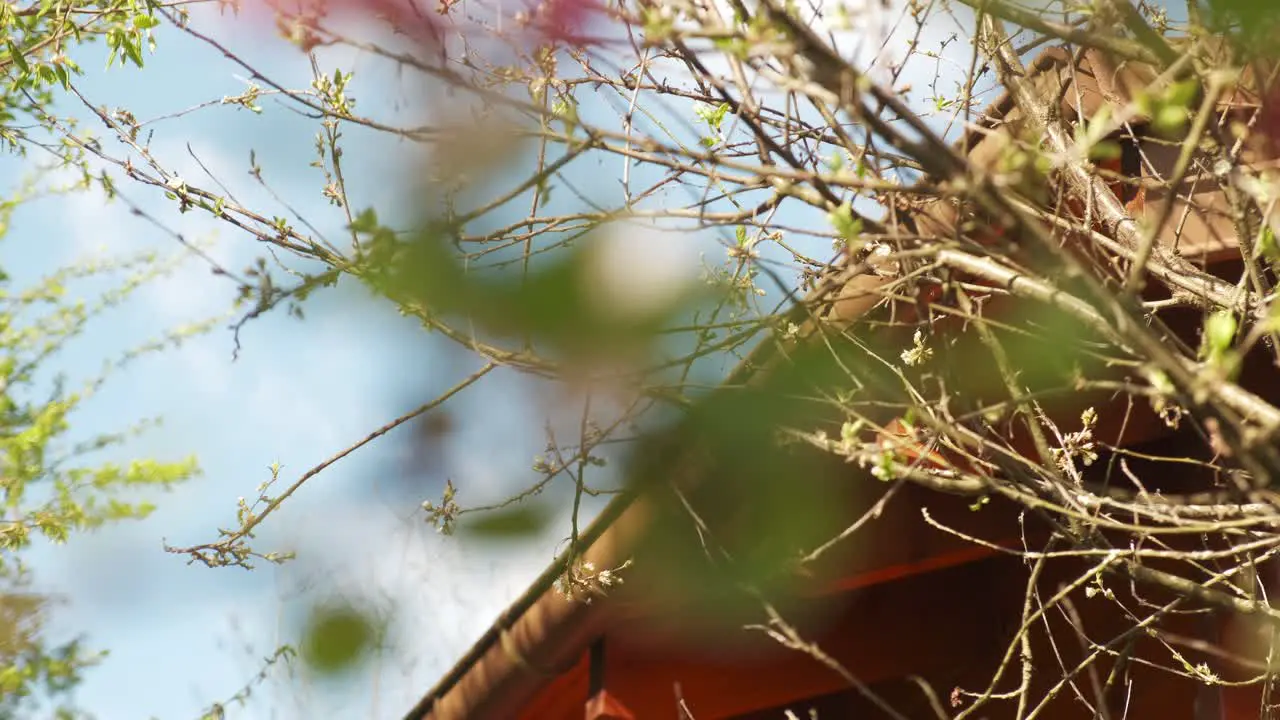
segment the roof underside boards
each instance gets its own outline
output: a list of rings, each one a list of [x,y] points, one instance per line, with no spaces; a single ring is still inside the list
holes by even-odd
[[[1029,568],[1016,559],[959,539],[926,523],[920,511],[926,506],[933,522],[1005,547],[1019,547],[1023,531],[1032,545],[1041,546],[1043,531],[1035,522],[1021,523],[1012,508],[997,501],[974,511],[966,499],[932,494],[908,485],[878,519],[865,526],[850,544],[875,551],[842,555],[844,574],[779,608],[810,639],[869,684],[897,681],[912,673],[929,677],[944,695],[955,682],[972,691],[994,671],[993,653],[1004,650],[1018,612]],[[717,615],[670,603],[642,603],[632,593],[618,608],[604,632],[604,687],[639,717],[676,717],[673,709],[678,690],[698,718],[726,718],[848,688],[845,680],[806,656],[786,649],[759,632],[743,632],[743,625],[761,622],[759,611],[735,614],[729,605]],[[521,718],[580,718],[588,694],[586,653],[582,651],[572,669],[550,681],[527,703]],[[1151,675],[1142,687],[1161,689],[1132,702],[1145,713],[1131,717],[1176,718],[1196,697],[1198,683],[1176,683]],[[1101,642],[1128,629],[1109,608],[1082,595],[1072,601],[1086,614],[1089,637]],[[1206,467],[1181,463],[1153,474],[1136,465],[1138,472],[1158,477],[1167,490],[1203,485]],[[1044,581],[1045,598],[1076,578],[1070,573],[1090,567],[1086,561],[1078,567],[1065,563]],[[1188,440],[1175,435],[1136,447],[1138,452],[1160,457]],[[1198,625],[1176,626],[1171,629],[1193,639],[1202,629]],[[1075,717],[1081,708],[1069,705],[1049,717]],[[1065,647],[1079,648],[1078,638],[1062,638]],[[1242,704],[1255,696],[1231,699]],[[1047,647],[1040,657],[1053,657]],[[1105,467],[1105,456],[1094,469]]]
[[[677,638],[671,629],[650,635],[651,620],[619,624],[605,634],[605,688],[639,718],[678,718],[677,701],[682,698],[697,720],[723,718],[845,688],[845,681],[810,658],[784,648],[760,632],[743,632],[741,627],[721,627],[717,633],[705,627]],[[954,593],[948,586],[964,579],[963,585],[974,588],[979,578],[988,586],[1017,569],[1016,563],[980,563],[878,586],[872,589],[826,597],[826,611],[804,615],[793,605],[788,613],[809,636],[823,638],[823,648],[857,669],[862,680],[873,682],[908,672],[925,673],[955,665],[947,656],[947,647],[984,648],[987,655],[996,650],[998,635],[991,631],[1004,608],[997,607],[982,593],[956,593],[950,612],[937,612],[939,593]],[[549,685],[530,702],[521,717],[529,719],[581,718],[587,695],[587,673],[585,661]]]
[[[1014,636],[1029,569],[1015,558],[1000,556],[839,595],[839,613],[806,617],[794,607],[788,615],[805,638],[812,639],[865,685],[886,690],[902,712],[927,701],[910,679],[913,675],[927,681],[945,708],[956,686],[974,694],[987,688]],[[848,681],[809,655],[785,648],[761,633],[734,629],[724,635],[691,635],[674,644],[667,635],[646,639],[642,633],[621,625],[605,635],[605,688],[638,718],[682,718],[677,706],[681,700],[697,720],[757,719],[764,710],[788,705],[804,718],[807,699],[849,691]],[[1128,706],[1127,717],[1193,720],[1195,703],[1204,701],[1204,685],[1193,679],[1131,662],[1107,696],[1114,710]],[[1040,669],[1031,697],[1039,700],[1062,673],[1053,671],[1060,663],[1075,668],[1093,648],[1082,648],[1065,614],[1063,605],[1048,613],[1055,646],[1039,633],[1033,635],[1033,654]],[[519,717],[529,720],[581,719],[587,696],[586,662],[544,688]],[[1089,639],[1104,645],[1131,628],[1107,600],[1087,598],[1082,587],[1068,598]],[[1092,716],[1072,689],[1064,687],[1039,717],[1054,720]],[[1088,567],[1063,565],[1043,577],[1041,597],[1046,599]],[[1159,641],[1143,636],[1135,647],[1134,657],[1167,665],[1177,663]],[[1200,615],[1174,615],[1160,629],[1193,639],[1201,634]],[[1257,716],[1239,713],[1241,707],[1255,713],[1259,697],[1255,687],[1227,699],[1232,719]],[[1092,667],[1104,681],[1112,671],[1118,652],[1095,657]],[[1222,660],[1179,647],[1188,663],[1208,662],[1215,672],[1223,672]],[[1020,667],[1016,659],[1006,670],[997,690],[1016,689]],[[868,710],[856,691],[844,698],[844,707]],[[1008,700],[992,705],[986,717],[1005,717]],[[1077,683],[1092,703],[1087,673],[1080,674]],[[1126,697],[1129,680],[1145,691]],[[1123,595],[1125,583],[1106,584]],[[926,711],[906,717],[930,717]],[[972,699],[961,697],[961,707]]]
[[[674,705],[675,691],[670,682],[680,682],[687,699],[705,704],[710,717],[719,717],[842,687],[840,677],[795,661],[796,656],[760,633],[742,633],[742,625],[760,621],[758,608],[727,604],[719,607],[680,602],[680,595],[642,586],[662,576],[628,575],[626,600],[616,603],[605,633],[605,687],[641,718],[664,717]],[[921,488],[906,486],[884,507],[882,514],[849,543],[833,551],[825,581],[812,585],[803,597],[779,604],[783,610],[804,608],[809,630],[850,622],[844,603],[851,588],[878,590],[852,596],[859,598],[858,622],[885,629],[908,620],[913,632],[938,645],[924,654],[938,654],[947,642],[972,648],[982,623],[960,622],[944,613],[931,612],[930,625],[905,612],[921,602],[911,578],[925,572],[943,577],[956,565],[969,564],[993,553],[928,525],[920,514],[921,504],[928,496],[932,518],[953,528],[1006,545],[1015,544],[1019,534],[1017,519],[1009,512],[972,511],[966,498],[930,495]],[[587,696],[585,651],[581,652],[577,666],[548,683],[526,706],[523,718],[580,717]],[[858,667],[872,663],[871,678],[890,677],[917,663],[923,647],[913,641],[863,655]],[[850,507],[846,519],[851,522],[877,502],[879,494],[866,496]],[[852,652],[870,651],[874,645],[848,649]],[[944,580],[922,580],[922,587]],[[883,492],[888,486],[878,484],[871,487]],[[754,678],[745,688],[744,677]],[[694,705],[695,717],[703,717]]]

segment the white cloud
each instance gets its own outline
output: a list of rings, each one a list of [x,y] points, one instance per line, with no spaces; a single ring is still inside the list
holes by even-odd
[[[127,233],[125,217],[128,211],[119,203],[111,204],[106,202],[105,196],[100,190],[73,194],[61,201],[63,216],[71,233],[71,250],[68,260],[74,262],[93,257],[112,256],[143,248],[143,240],[135,233]]]
[[[588,296],[595,305],[614,315],[625,318],[641,318],[668,307],[687,291],[698,276],[697,249],[685,235],[654,226],[644,227],[636,223],[623,221],[603,229],[588,248],[590,269],[585,276]]]

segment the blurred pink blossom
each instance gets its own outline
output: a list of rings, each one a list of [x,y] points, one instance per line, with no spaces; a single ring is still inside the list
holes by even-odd
[[[255,22],[267,14],[272,15],[281,34],[307,51],[324,42],[316,31],[335,15],[367,14],[382,19],[395,28],[396,32],[428,45],[438,44],[447,32],[483,32],[484,28],[467,15],[467,0],[243,0],[244,13]],[[509,22],[499,24],[517,28],[515,38],[531,46],[551,42],[576,45],[585,44],[584,32],[595,4],[592,0],[532,0],[521,3],[514,0],[498,0],[495,4]]]

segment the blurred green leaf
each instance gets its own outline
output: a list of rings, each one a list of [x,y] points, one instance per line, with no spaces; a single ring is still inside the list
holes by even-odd
[[[1210,365],[1224,371],[1229,375],[1234,373],[1238,366],[1239,355],[1233,351],[1238,322],[1234,314],[1229,310],[1222,310],[1209,315],[1205,321],[1199,356]]]
[[[325,604],[313,609],[304,629],[301,646],[301,656],[309,667],[322,674],[332,674],[341,672],[353,666],[364,658],[373,646],[376,638],[376,624],[363,612],[347,604]]]
[[[1122,154],[1122,149],[1118,142],[1107,140],[1097,143],[1089,148],[1089,161],[1096,162],[1119,159]]]
[[[1193,79],[1189,79],[1176,82],[1170,85],[1165,94],[1165,99],[1167,103],[1185,108],[1189,107],[1194,101],[1199,89],[1199,82]]]
[[[1280,260],[1280,245],[1278,245],[1275,233],[1269,225],[1263,227],[1261,233],[1261,237],[1255,252],[1255,256],[1259,255],[1266,258],[1274,267]]]
[[[465,532],[476,537],[498,540],[519,540],[538,533],[548,525],[551,519],[550,513],[542,506],[527,502],[507,508],[476,513],[463,526]]]
[[[868,486],[849,482],[848,465],[805,447],[785,442],[782,428],[816,429],[840,414],[832,407],[824,419],[819,398],[833,396],[850,385],[850,368],[869,386],[892,388],[878,368],[854,355],[836,358],[826,346],[800,347],[761,384],[718,391],[690,410],[680,422],[648,439],[633,455],[628,477],[657,491],[661,508],[640,554],[662,562],[638,562],[634,572],[654,574],[636,583],[676,602],[683,611],[720,618],[752,608],[754,601],[742,588],[752,587],[773,598],[785,598],[799,588],[797,560],[840,529],[857,500],[850,495]],[[698,482],[682,489],[683,499],[667,489],[673,462],[680,463],[682,477],[698,477]],[[687,507],[694,507],[705,532],[696,532]],[[859,552],[852,543],[841,552]],[[838,433],[839,422],[831,422],[831,432]]]
[[[1152,118],[1152,127],[1158,132],[1165,135],[1174,135],[1188,123],[1188,114],[1185,106],[1169,104],[1161,104],[1156,110]]]
[[[515,269],[483,272],[465,270],[458,262],[450,244],[457,231],[446,223],[434,223],[415,237],[404,240],[377,224],[376,216],[366,210],[352,225],[353,230],[372,237],[368,245],[365,278],[378,290],[400,303],[419,304],[433,314],[466,318],[471,327],[500,336],[529,338],[571,355],[587,355],[640,349],[648,345],[664,325],[712,297],[714,291],[706,285],[690,285],[685,292],[676,293],[665,303],[636,312],[623,312],[602,302],[598,294],[600,268],[592,254],[593,243],[579,242],[534,265],[526,275]]]
[[[1230,348],[1233,343],[1237,327],[1237,322],[1233,313],[1228,310],[1222,310],[1209,315],[1205,322],[1203,339],[1202,357],[1209,357],[1220,355]]]
[[[854,249],[853,244],[857,241],[863,230],[863,224],[860,218],[854,218],[851,204],[847,201],[828,214],[828,219],[839,236]]]
[[[1211,31],[1230,40],[1236,49],[1242,51],[1247,55],[1275,57],[1280,51],[1275,39],[1275,34],[1280,28],[1280,5],[1272,0],[1204,0],[1201,6],[1206,10],[1206,24]]]

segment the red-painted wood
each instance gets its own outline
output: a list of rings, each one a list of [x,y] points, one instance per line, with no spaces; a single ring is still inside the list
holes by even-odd
[[[601,690],[587,702],[585,716],[585,720],[635,720],[636,716],[620,701],[606,690]]]

